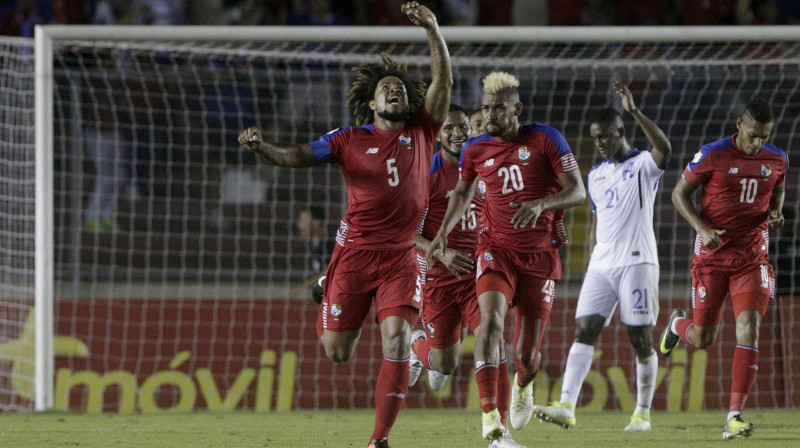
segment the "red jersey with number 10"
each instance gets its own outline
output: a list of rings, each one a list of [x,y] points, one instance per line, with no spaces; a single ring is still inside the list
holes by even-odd
[[[763,264],[768,262],[768,215],[770,200],[775,188],[784,184],[788,160],[783,150],[771,144],[765,144],[759,152],[750,157],[735,146],[736,135],[703,146],[683,172],[683,177],[695,187],[703,186],[699,202],[702,208],[700,216],[705,225],[712,229],[726,230],[720,237],[723,245],[713,250],[707,249],[698,234],[695,243],[695,264],[701,264],[714,259],[751,259],[756,263]]]
[[[423,106],[411,119],[404,128],[396,131],[381,130],[372,124],[335,130],[310,143],[314,153],[316,164],[333,163],[340,166],[346,182],[348,198],[347,210],[337,233],[337,243],[351,248],[377,250],[389,250],[411,247],[423,211],[427,205],[428,189],[428,175],[435,142],[441,123],[435,122]]]
[[[525,253],[532,253],[560,247],[566,236],[559,216],[563,216],[563,211],[546,211],[541,214],[533,228],[530,223],[524,228],[515,229],[511,220],[519,209],[510,207],[511,201],[518,204],[553,195],[564,189],[556,175],[578,168],[570,147],[560,132],[551,126],[540,124],[522,125],[516,137],[508,142],[498,142],[487,134],[470,139],[462,150],[461,167],[461,180],[471,183],[478,175],[485,184],[486,196],[484,207],[487,230],[481,234],[481,242]]]

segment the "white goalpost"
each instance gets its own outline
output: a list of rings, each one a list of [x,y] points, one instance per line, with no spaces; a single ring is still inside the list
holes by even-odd
[[[0,411],[70,409],[92,412],[154,412],[217,409],[273,410],[369,407],[381,340],[368,320],[355,360],[336,367],[325,358],[314,333],[317,305],[292,288],[315,274],[313,242],[299,234],[296,217],[301,210],[320,209],[330,240],[347,203],[344,182],[335,166],[293,171],[270,166],[238,146],[235,135],[247,126],[258,125],[268,140],[305,144],[333,129],[352,124],[345,97],[355,77],[350,68],[367,61],[377,62],[381,50],[408,63],[411,74],[425,79],[430,61],[425,32],[415,27],[175,27],[37,26],[35,41],[9,40],[6,62],[16,56],[27,63],[0,65],[0,98],[21,97],[7,116],[34,116],[31,87],[35,83],[35,126],[21,129],[8,121],[0,122],[0,178],[21,180],[32,172],[10,170],[18,147],[35,154],[35,226],[29,206],[14,232],[0,232],[3,254],[0,271],[20,273],[21,289],[1,288],[0,313],[9,329],[0,334],[0,347],[21,343],[35,321],[35,369],[17,370],[0,350],[0,396]],[[800,343],[790,330],[800,322],[798,169],[791,163],[800,130],[800,27],[444,28],[455,76],[452,100],[470,110],[479,107],[481,78],[493,70],[506,70],[520,77],[524,122],[545,122],[562,130],[584,174],[598,162],[586,122],[591,111],[610,105],[622,110],[609,85],[616,79],[629,84],[639,107],[666,132],[675,152],[661,184],[655,215],[661,270],[661,328],[673,306],[690,307],[688,285],[693,235],[668,198],[684,166],[702,145],[735,133],[735,119],[754,95],[771,102],[777,121],[772,141],[790,155],[786,189],[786,227],[771,237],[779,291],[763,324],[761,366],[750,404],[759,407],[800,407]],[[718,343],[707,351],[682,350],[662,365],[654,408],[677,411],[724,407],[729,387],[731,318],[726,314]],[[566,213],[570,244],[562,250],[563,274],[547,335],[542,370],[536,384],[536,403],[556,397],[574,329],[574,305],[588,258],[589,207],[585,205]],[[598,344],[599,354],[579,406],[592,409],[630,408],[634,357],[626,338],[609,329]],[[409,407],[477,407],[468,360],[449,386],[437,394],[415,385],[406,400]],[[624,119],[632,144],[647,150],[647,140],[629,116]],[[34,372],[32,392],[20,393],[19,372]],[[36,246],[23,248],[11,238],[33,238]],[[13,200],[10,193],[1,193],[0,202]]]

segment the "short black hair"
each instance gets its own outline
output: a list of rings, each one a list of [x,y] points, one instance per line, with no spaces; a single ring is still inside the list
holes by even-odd
[[[621,113],[612,107],[606,107],[601,109],[597,110],[590,114],[589,119],[589,124],[597,124],[604,125],[611,124],[618,118],[622,121],[622,117]]]
[[[455,112],[459,112],[463,113],[469,117],[469,115],[463,107],[457,104],[450,104],[449,109],[449,113]]]
[[[745,109],[745,113],[748,113],[757,123],[766,124],[774,122],[774,118],[771,106],[769,102],[763,98],[757,96],[748,103]]]
[[[467,115],[470,117],[476,113],[482,113],[482,108],[479,107],[479,108],[473,110],[468,113]]]

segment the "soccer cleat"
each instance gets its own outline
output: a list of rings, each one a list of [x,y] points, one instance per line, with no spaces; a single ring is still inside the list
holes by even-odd
[[[482,413],[482,433],[484,438],[488,440],[490,444],[501,439],[505,428],[502,423],[500,414],[498,410],[494,409],[488,413]]]
[[[390,448],[389,444],[388,443],[388,439],[385,437],[378,439],[372,439],[370,443],[367,447],[368,448]]]
[[[324,296],[324,285],[326,277],[327,276],[323,275],[312,285],[311,290],[311,294],[312,298],[316,303],[320,304]]]
[[[412,347],[410,354],[409,369],[409,387],[415,385],[421,373],[423,366],[421,362]],[[418,329],[412,332],[411,337],[411,344],[413,344],[416,340],[421,339],[426,339],[425,331]]]
[[[488,448],[527,448],[513,440],[508,429],[504,427],[504,431],[500,439],[496,439],[491,441]]]
[[[742,418],[741,414],[738,414],[728,420],[723,429],[722,438],[724,439],[745,437],[749,437],[755,432],[754,424],[745,422]]]
[[[514,377],[511,395],[510,412],[510,419],[511,425],[514,429],[519,430],[525,427],[530,420],[532,416],[534,404],[533,391],[533,384],[532,382],[523,388],[518,385],[517,379],[518,373]]]
[[[680,341],[680,337],[670,329],[675,318],[686,318],[686,313],[683,309],[677,308],[672,311],[672,312],[668,321],[666,327],[662,333],[660,340],[660,352],[665,356],[669,357],[678,345]]]
[[[533,407],[533,411],[536,418],[543,422],[550,422],[558,425],[566,429],[574,428],[576,424],[576,419],[572,410],[571,404],[568,401],[558,402],[553,401],[549,406],[541,406],[537,405]]]
[[[649,411],[644,412],[633,412],[630,422],[624,429],[626,431],[647,431],[651,429],[650,416]]]
[[[437,391],[441,390],[444,386],[449,376],[434,370],[428,370],[428,383],[432,391]]]

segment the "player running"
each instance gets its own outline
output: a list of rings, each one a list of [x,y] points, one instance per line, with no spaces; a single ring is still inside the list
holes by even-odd
[[[470,126],[465,110],[458,105],[451,105],[449,114],[439,133],[440,151],[434,154],[431,164],[429,205],[421,231],[414,239],[419,251],[420,277],[422,288],[422,319],[425,330],[415,330],[412,334],[412,349],[410,367],[410,386],[416,382],[424,366],[428,371],[428,382],[432,390],[440,390],[459,363],[461,352],[462,322],[466,322],[475,334],[479,333],[481,317],[475,290],[475,276],[473,256],[476,249],[478,236],[484,224],[483,207],[484,187],[481,183],[466,212],[449,236],[448,246],[444,253],[436,256],[441,261],[428,268],[424,255],[440,226],[448,205],[450,195],[459,179],[459,161],[462,149],[468,138]],[[503,425],[507,423],[510,386],[508,364],[501,339],[499,346],[500,356],[498,390],[498,407]],[[501,438],[489,446],[497,448],[525,448],[514,442],[506,427]]]
[[[510,305],[515,311],[514,341],[516,374],[511,394],[510,419],[512,428],[521,429],[530,421],[533,408],[532,383],[539,369],[540,346],[554,297],[556,281],[560,280],[561,266],[557,249],[567,237],[558,211],[580,204],[586,197],[578,166],[566,141],[558,130],[545,124],[520,125],[519,119],[523,106],[519,98],[519,80],[509,73],[495,72],[483,79],[482,109],[487,133],[470,140],[462,152],[460,179],[453,192],[441,226],[428,251],[428,257],[448,246],[448,235],[468,209],[477,184],[482,181],[486,188],[485,208],[486,230],[480,234],[478,245],[477,292],[482,317],[475,349],[476,375],[483,414],[483,436],[491,442],[501,438],[504,428],[498,408],[498,382],[500,355],[497,349],[502,340],[505,315]]]
[[[708,348],[716,340],[725,299],[730,296],[736,321],[736,345],[733,355],[732,380],[729,413],[722,434],[723,439],[752,436],[754,425],[742,419],[742,411],[757,374],[759,357],[758,338],[760,325],[775,287],[773,268],[768,261],[769,227],[780,228],[784,222],[783,213],[785,177],[788,161],[784,151],[768,142],[775,124],[770,104],[759,97],[751,101],[736,122],[739,133],[703,146],[686,168],[672,193],[672,199],[679,212],[697,232],[691,269],[693,319],[687,318],[684,309],[674,309],[660,339],[660,352],[669,357],[681,341],[700,349]],[[692,194],[701,186],[700,204],[702,211],[698,214],[692,202]]]
[[[417,274],[416,254],[412,240],[427,202],[428,172],[437,134],[448,112],[452,77],[449,54],[434,14],[426,7],[409,1],[401,9],[412,22],[426,30],[431,53],[432,82],[426,92],[424,83],[409,78],[405,67],[382,55],[385,66],[366,63],[357,68],[359,75],[349,93],[348,104],[353,110],[357,126],[333,131],[310,144],[284,145],[264,142],[258,129],[251,127],[241,133],[238,141],[273,164],[290,167],[309,167],[317,164],[334,163],[339,165],[344,175],[348,193],[348,207],[337,234],[336,245],[327,273],[317,332],[329,359],[335,362],[345,362],[352,358],[361,333],[361,326],[374,301],[382,339],[383,359],[375,388],[376,418],[369,448],[387,448],[389,433],[403,404],[408,387],[410,344],[410,333],[418,318],[419,297],[415,293]]]

